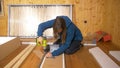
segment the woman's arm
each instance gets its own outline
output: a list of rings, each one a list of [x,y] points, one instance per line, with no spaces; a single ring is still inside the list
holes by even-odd
[[[40,24],[39,23],[37,34],[38,37],[43,35],[43,31],[48,28],[51,28],[53,25],[55,19],[49,21],[47,21]]]

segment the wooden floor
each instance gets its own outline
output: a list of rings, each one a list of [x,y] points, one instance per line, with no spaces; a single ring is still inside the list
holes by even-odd
[[[100,68],[100,67],[96,61],[93,57],[89,52],[88,49],[93,47],[88,47],[84,46],[86,47],[82,47],[79,51],[72,55],[65,55],[65,60],[66,58],[65,62],[66,60],[66,68]]]
[[[65,60],[66,58],[65,62],[66,60],[66,68],[101,68],[97,62],[94,58],[89,52],[88,49],[93,48],[91,47],[86,46],[82,47],[79,51],[74,54],[70,55],[65,55]],[[120,50],[120,48],[115,47],[114,44],[113,44],[109,42],[103,43],[104,42],[100,42],[96,45],[99,47],[113,60],[116,62],[114,63],[117,63],[120,67],[120,62],[110,55],[109,52],[111,50]]]
[[[85,46],[83,47],[78,51],[75,53],[71,55],[66,55],[65,53],[65,68],[100,68],[99,64],[97,62],[94,58],[89,52],[88,49],[93,48],[93,46]],[[21,67],[19,68],[29,68],[27,67],[32,68],[39,68],[39,67],[41,60],[37,55],[36,57],[34,53],[31,53],[26,59],[26,61],[22,63]],[[110,55],[107,53],[109,53],[110,50],[120,50],[120,49],[116,47],[111,43],[104,43],[102,42],[101,44],[101,42],[96,45],[98,46],[107,54],[109,55],[107,56],[111,57],[120,67],[120,62],[115,59],[115,58]],[[26,46],[23,46],[21,47],[14,52],[9,56],[4,59],[5,60],[0,61],[0,68],[2,68],[11,60],[16,56],[14,55],[18,55],[16,54],[20,53],[20,51],[24,49]],[[37,50],[38,50],[38,48],[34,48]]]

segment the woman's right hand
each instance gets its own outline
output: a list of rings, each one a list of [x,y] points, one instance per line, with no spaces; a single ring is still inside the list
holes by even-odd
[[[43,36],[42,38],[41,36],[37,38],[38,42],[41,44],[42,44]]]

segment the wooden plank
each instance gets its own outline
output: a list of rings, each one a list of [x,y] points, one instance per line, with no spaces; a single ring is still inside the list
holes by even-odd
[[[0,60],[4,59],[6,57],[11,53],[18,48],[19,48],[20,45],[21,47],[20,40],[17,36],[16,38],[14,38],[10,40],[9,40],[3,44],[0,45]],[[5,39],[9,39],[10,37],[4,37],[3,41],[5,41]],[[11,37],[11,38],[12,38],[13,37]]]
[[[39,67],[41,60],[41,59],[43,55],[43,51],[41,46],[36,46],[30,54],[21,65],[20,68],[39,68]]]
[[[114,58],[114,57],[109,54],[109,51],[114,51],[118,50],[119,52],[120,49],[120,48],[119,48],[116,46],[114,46],[116,45],[111,42],[100,42],[96,45],[98,46],[109,56],[113,61],[114,59],[114,63],[115,61],[120,67],[120,62]]]
[[[16,50],[11,53],[6,57],[4,59],[0,60],[0,65],[1,67],[0,68],[4,68],[5,66],[6,65],[18,55],[21,51],[25,49],[28,45],[22,45],[20,46],[16,49]]]
[[[12,67],[14,68],[18,68],[22,63],[25,59],[31,52],[35,46],[36,45],[28,45],[31,46],[27,51],[19,60],[20,61],[16,61],[18,62]]]
[[[25,54],[24,53],[32,46],[27,46],[24,50],[11,61],[3,68],[9,68],[13,66],[20,58],[21,57]]]
[[[46,58],[45,56],[43,63],[40,67],[41,68],[65,68],[64,59],[64,54],[57,56],[53,58]]]
[[[66,68],[90,68],[88,67],[93,68],[100,68],[99,64],[97,62],[89,52],[89,51],[87,50],[91,48],[95,46],[85,46],[83,47],[75,53],[70,55],[65,54],[65,60]]]
[[[89,51],[97,61],[100,65],[101,67],[102,68],[120,68],[120,66],[119,66],[107,55],[98,47],[94,47],[94,48],[89,49]]]
[[[110,56],[111,55],[120,62],[120,50],[118,51],[109,51]]]

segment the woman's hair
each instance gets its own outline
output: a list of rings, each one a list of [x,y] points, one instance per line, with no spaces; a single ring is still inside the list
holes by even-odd
[[[62,30],[61,34],[60,32],[61,36],[61,39],[62,43],[65,43],[66,37],[66,25],[65,20],[61,17],[57,17],[54,22],[53,27],[54,37],[57,38],[59,37],[59,32],[58,34],[59,30],[63,29]]]

